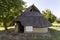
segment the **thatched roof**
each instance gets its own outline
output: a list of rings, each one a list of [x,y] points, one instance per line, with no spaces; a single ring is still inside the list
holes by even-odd
[[[39,10],[33,5],[29,7],[28,7],[26,11],[24,12],[19,16],[17,16],[17,17],[12,23],[13,25],[13,23],[18,21],[22,23],[21,24],[25,26],[29,26],[40,27],[47,27],[52,25],[47,19],[43,17]]]

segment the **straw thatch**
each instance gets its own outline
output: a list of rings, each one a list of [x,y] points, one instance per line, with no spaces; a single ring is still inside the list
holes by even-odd
[[[17,16],[17,17],[11,24],[11,25],[15,23],[13,22],[17,22],[17,21],[21,22],[22,25],[27,26],[40,27],[47,27],[52,25],[47,19],[43,17],[39,10],[33,5],[29,7],[28,7],[26,11],[24,12],[19,16]]]

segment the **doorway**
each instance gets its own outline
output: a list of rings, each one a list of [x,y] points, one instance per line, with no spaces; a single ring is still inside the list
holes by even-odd
[[[18,32],[20,33],[24,33],[24,27],[21,23],[20,21],[15,22],[18,24]]]

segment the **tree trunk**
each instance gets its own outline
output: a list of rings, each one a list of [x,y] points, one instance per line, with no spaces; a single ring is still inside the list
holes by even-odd
[[[8,30],[7,27],[6,23],[3,23],[5,30],[6,32]]]

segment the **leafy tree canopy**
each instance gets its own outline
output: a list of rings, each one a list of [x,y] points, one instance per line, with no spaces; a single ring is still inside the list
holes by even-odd
[[[52,23],[56,20],[56,16],[52,14],[52,12],[48,9],[45,10],[44,11],[43,9],[42,14],[46,19]]]
[[[26,3],[21,0],[0,0],[0,22],[1,24],[2,22],[4,27],[8,26],[8,22],[9,24],[15,17],[16,19],[16,16],[21,14],[22,10],[23,10],[25,9],[24,4]]]

